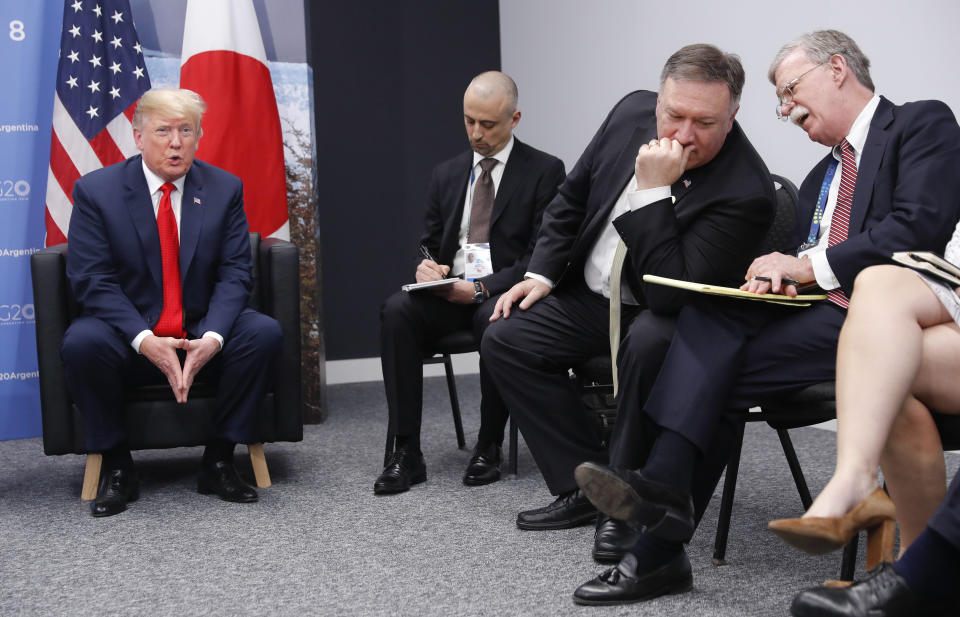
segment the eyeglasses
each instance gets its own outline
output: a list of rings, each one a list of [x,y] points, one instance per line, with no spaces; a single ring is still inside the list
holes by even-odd
[[[825,64],[825,62],[821,62],[790,81],[777,91],[779,102],[776,108],[776,113],[778,120],[786,121],[790,118],[782,113],[782,107],[792,102],[794,94],[793,90],[802,78],[817,68]]]

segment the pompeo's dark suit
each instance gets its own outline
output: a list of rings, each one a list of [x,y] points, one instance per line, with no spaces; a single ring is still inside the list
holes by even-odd
[[[573,468],[585,460],[607,460],[595,429],[567,375],[568,368],[594,356],[609,353],[608,300],[587,288],[583,268],[617,201],[631,177],[639,147],[657,136],[655,92],[637,91],[625,96],[612,110],[547,208],[528,270],[556,282],[553,292],[525,311],[514,309],[509,318],[494,322],[484,336],[481,352],[503,398],[524,436],[552,493],[558,494],[574,489]],[[664,288],[640,282],[641,273],[712,283],[730,283],[741,278],[774,214],[774,186],[767,169],[737,123],[733,124],[720,151],[709,163],[686,172],[671,189],[676,202],[664,199],[618,217],[613,223],[628,249],[624,275],[640,307],[624,307],[624,321],[636,315],[629,327],[628,338],[661,340],[665,351],[672,329],[673,315],[681,308],[683,297]],[[638,375],[620,374],[620,397],[630,396]]]

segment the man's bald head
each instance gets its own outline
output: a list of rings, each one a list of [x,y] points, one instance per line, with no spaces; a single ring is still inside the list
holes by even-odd
[[[492,156],[504,148],[512,136],[512,130],[520,120],[521,112],[517,109],[518,99],[518,91],[515,82],[507,75],[498,71],[488,71],[475,76],[468,86],[464,95],[464,120],[469,140],[474,151],[486,157]]]
[[[514,80],[504,73],[497,71],[487,71],[473,78],[467,88],[467,92],[471,92],[481,99],[487,99],[496,96],[505,96],[508,106],[507,111],[511,113],[516,110],[518,101],[518,90]]]

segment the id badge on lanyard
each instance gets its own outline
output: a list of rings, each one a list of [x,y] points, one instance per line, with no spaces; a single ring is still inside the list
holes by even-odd
[[[828,167],[820,190],[809,233],[805,242],[799,247],[797,252],[798,256],[802,253],[817,246],[820,227],[831,185],[838,165],[837,159],[833,158]]]
[[[463,245],[464,257],[464,279],[468,281],[472,281],[489,275],[493,273],[490,247],[490,243],[469,243]]]

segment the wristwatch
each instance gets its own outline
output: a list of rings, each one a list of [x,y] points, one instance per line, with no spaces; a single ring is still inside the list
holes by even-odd
[[[475,292],[473,296],[473,303],[478,304],[482,303],[486,299],[487,295],[481,282],[477,280],[474,281],[475,288]]]

